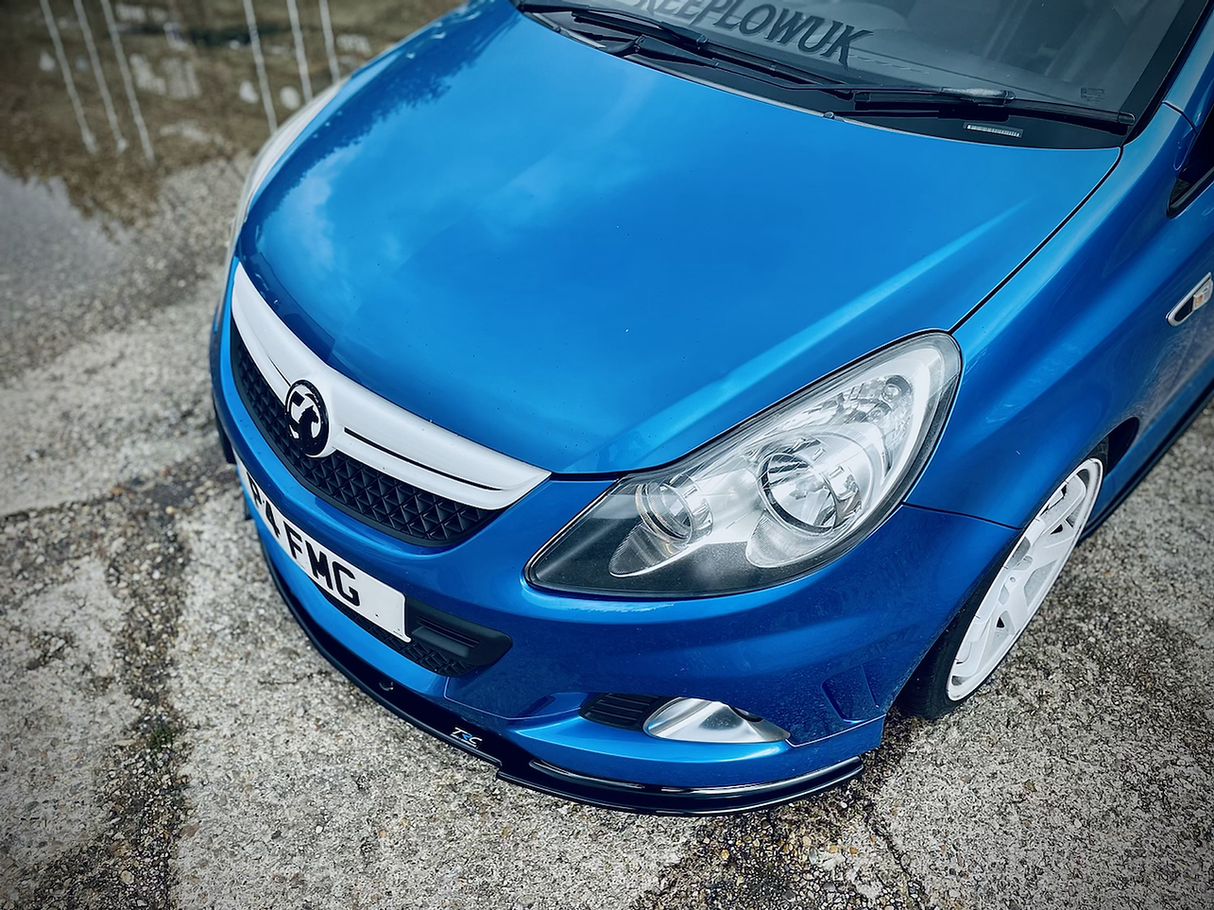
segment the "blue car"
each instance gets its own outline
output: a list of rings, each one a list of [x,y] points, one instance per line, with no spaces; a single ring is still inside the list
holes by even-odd
[[[768,806],[812,793],[856,775],[893,705],[934,718],[954,709],[991,676],[1042,604],[1075,545],[1119,504],[1214,393],[1214,64],[1214,29],[1207,0],[842,0],[590,0],[474,0],[391,49],[295,115],[255,159],[236,221],[227,285],[211,339],[211,365],[221,442],[238,472],[275,584],[314,645],[371,697],[433,735],[496,765],[500,778],[590,804],[654,813],[719,813]]]

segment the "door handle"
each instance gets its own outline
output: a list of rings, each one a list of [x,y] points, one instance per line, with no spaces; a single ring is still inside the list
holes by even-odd
[[[1184,297],[1172,310],[1166,319],[1170,325],[1177,326],[1184,322],[1198,309],[1206,304],[1214,293],[1214,278],[1208,273],[1197,286]]]

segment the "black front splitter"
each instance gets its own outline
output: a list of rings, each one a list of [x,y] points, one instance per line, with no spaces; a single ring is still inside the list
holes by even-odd
[[[497,777],[537,791],[594,806],[637,813],[667,815],[716,815],[768,808],[817,793],[849,780],[863,769],[859,757],[789,780],[729,787],[699,788],[675,787],[612,780],[580,774],[547,763],[494,732],[476,727],[452,712],[425,699],[388,678],[349,650],[315,622],[287,587],[268,555],[266,561],[280,596],[319,652],[365,693],[418,728],[495,766]]]

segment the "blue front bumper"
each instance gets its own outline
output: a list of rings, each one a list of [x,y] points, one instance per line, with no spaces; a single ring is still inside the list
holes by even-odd
[[[496,763],[502,777],[594,804],[658,812],[719,812],[769,805],[809,793],[856,773],[859,755],[879,745],[885,713],[907,678],[980,578],[1011,544],[1015,531],[977,519],[905,505],[847,556],[801,580],[753,593],[672,602],[620,601],[553,594],[528,585],[522,573],[528,558],[611,483],[611,478],[572,480],[554,476],[461,544],[439,548],[415,547],[373,529],[316,497],[285,468],[261,436],[236,389],[231,366],[231,332],[226,299],[213,341],[211,362],[217,416],[235,455],[284,516],[326,547],[418,602],[508,635],[512,645],[496,663],[453,678],[433,674],[380,640],[341,610],[280,550],[257,519],[272,573],[287,603],[319,649],[370,694],[431,733]],[[761,715],[792,733],[789,742],[737,745],[676,742],[585,720],[577,711],[589,696],[606,691],[718,700]]]

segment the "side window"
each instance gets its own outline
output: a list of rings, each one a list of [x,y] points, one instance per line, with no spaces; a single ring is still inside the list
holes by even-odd
[[[1175,215],[1180,211],[1214,180],[1214,112],[1211,112],[1197,137],[1185,163],[1181,169],[1170,197],[1168,211],[1169,216]]]

